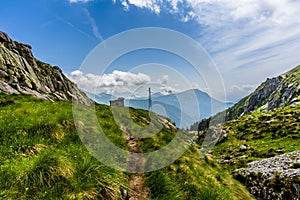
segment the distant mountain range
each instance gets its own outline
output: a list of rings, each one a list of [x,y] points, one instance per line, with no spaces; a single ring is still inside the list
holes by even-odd
[[[152,96],[152,111],[167,117],[171,119],[177,126],[181,128],[185,128],[189,126],[194,122],[211,116],[230,107],[234,103],[227,103],[221,102],[212,98],[206,93],[197,89],[193,89],[182,92],[174,94],[164,95],[160,93],[154,93]],[[135,97],[127,98],[131,96],[124,94],[125,100],[125,106],[147,110],[149,109],[149,102],[147,97]],[[110,94],[102,93],[96,95],[87,93],[88,96],[97,102],[101,104],[109,104],[109,100],[117,99],[117,97]]]
[[[147,110],[149,107],[147,98],[133,96],[127,92],[120,93],[116,96],[104,93],[95,95],[88,93],[84,93],[78,89],[76,85],[67,78],[57,66],[52,66],[46,63],[40,61],[33,56],[30,45],[20,43],[12,40],[6,33],[0,31],[0,92],[22,94],[30,94],[36,97],[51,100],[70,100],[74,99],[85,104],[92,104],[91,99],[101,104],[109,104],[109,100],[116,99],[119,97],[125,97],[125,106]],[[184,91],[180,93],[164,95],[158,92],[152,94],[152,106],[151,110],[169,118],[180,128],[186,128],[194,122],[213,115],[220,111],[224,110],[232,104],[218,101],[212,98],[206,93],[196,89]]]
[[[192,159],[183,158],[176,161],[172,167],[164,168],[164,174],[171,174],[174,179],[170,169],[175,169],[174,174],[179,174],[178,169],[189,172],[193,175],[198,174],[202,177],[203,173],[194,173],[199,169],[189,170],[186,160],[200,162],[195,165],[202,169],[209,170],[205,178],[211,178],[215,174],[214,180],[219,180],[219,173],[214,172],[215,160],[220,164],[217,168],[218,172],[222,168],[233,170],[235,178],[244,183],[251,193],[257,199],[300,199],[298,190],[300,169],[299,165],[300,113],[300,65],[288,72],[277,77],[269,78],[264,82],[252,93],[242,99],[236,104],[220,102],[211,97],[205,92],[195,89],[185,91],[180,93],[164,95],[160,93],[152,93],[152,111],[170,118],[179,128],[186,128],[193,123],[199,131],[196,142],[200,145],[207,136],[216,142],[214,147],[205,160],[193,159],[199,155],[198,151],[190,151]],[[68,163],[69,153],[80,148],[81,143],[76,144],[77,136],[75,129],[73,119],[68,106],[64,103],[60,104],[58,101],[70,101],[74,100],[87,105],[93,104],[92,99],[101,104],[109,104],[109,100],[124,97],[126,106],[148,110],[149,104],[147,97],[137,97],[125,92],[114,95],[103,93],[95,95],[90,93],[86,94],[78,89],[76,85],[67,78],[58,67],[49,65],[38,60],[32,55],[31,46],[14,41],[6,34],[0,31],[0,104],[4,111],[1,123],[3,143],[4,160],[9,160],[12,156],[5,151],[13,147],[13,157],[20,156],[19,162],[4,162],[2,173],[15,176],[13,172],[7,174],[6,169],[14,169],[15,164],[20,170],[24,164],[24,156],[28,159],[36,159],[42,168],[36,172],[42,171],[47,173],[32,173],[32,169],[24,172],[25,182],[19,184],[14,181],[7,185],[9,193],[5,193],[1,196],[23,194],[26,187],[30,185],[28,177],[39,177],[44,174],[41,185],[45,188],[35,187],[34,192],[29,189],[25,196],[29,194],[45,196],[44,188],[51,193],[46,180],[49,174],[48,155],[52,154],[50,169],[58,169]],[[128,143],[122,143],[122,129],[114,124],[112,116],[106,106],[97,105],[102,116],[106,116],[102,121],[112,137],[122,146]],[[156,140],[140,140],[147,148],[153,150],[169,141],[175,131],[169,124],[165,133],[155,135]],[[150,123],[145,117],[149,112],[133,110],[136,118],[145,125]],[[61,174],[57,173],[53,175],[52,187],[61,186],[61,181],[69,182],[70,176],[61,180]],[[36,101],[32,98],[16,95],[4,95],[1,93],[12,94],[29,94],[35,97],[57,102],[53,104],[45,101]],[[70,166],[71,178],[76,177],[75,183],[83,173],[75,171],[78,167]],[[91,178],[89,184],[96,187],[100,185]],[[229,188],[239,192],[231,194],[245,194],[231,185]],[[79,123],[88,130],[92,130],[87,124]],[[153,179],[162,180],[157,175],[150,175]],[[217,186],[224,183],[224,175]],[[65,149],[69,150],[60,158],[61,154]],[[198,123],[193,122],[213,116]],[[89,164],[94,166],[88,154]],[[184,173],[184,178],[193,176]],[[226,123],[214,125],[225,120]],[[78,163],[76,159],[71,164]],[[215,187],[211,184],[205,187]],[[192,188],[195,192],[195,183]],[[34,178],[32,183],[37,183]],[[178,187],[181,185],[179,178]],[[56,148],[60,151],[52,151]],[[232,180],[226,181],[231,184]],[[157,186],[157,182],[152,182]]]

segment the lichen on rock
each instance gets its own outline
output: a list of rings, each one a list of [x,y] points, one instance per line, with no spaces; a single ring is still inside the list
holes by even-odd
[[[252,194],[258,199],[263,199],[261,200],[269,199],[300,200],[300,195],[298,186],[300,186],[300,150],[288,153],[262,160],[249,163],[248,164],[247,168],[237,169],[234,174],[236,178],[246,185],[250,192]]]

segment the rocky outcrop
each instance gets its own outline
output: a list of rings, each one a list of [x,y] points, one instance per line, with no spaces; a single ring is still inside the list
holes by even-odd
[[[264,200],[268,199],[299,200],[300,198],[300,150],[293,152],[254,162],[248,163],[248,167],[246,168],[236,170],[235,177],[247,186],[251,194],[252,194],[258,199]]]
[[[261,107],[267,110],[269,110],[283,106],[292,104],[296,103],[300,103],[300,66],[297,67],[288,72],[284,74],[274,78],[268,79],[257,88],[253,93],[248,96],[244,98],[232,107],[227,110],[226,117],[226,121],[233,119],[237,117],[251,112]]]
[[[76,85],[67,78],[57,66],[53,67],[36,59],[31,52],[31,46],[14,41],[4,32],[0,32],[0,92],[11,94],[11,93],[22,94],[29,94],[39,98],[51,100],[76,100],[77,102],[89,105],[93,102],[82,92],[78,89]]]
[[[285,145],[289,145],[290,138],[297,140],[299,137],[299,110],[300,96],[300,66],[297,67],[286,73],[276,77],[268,79],[263,83],[252,93],[227,110],[214,116],[210,120],[216,120],[225,114],[226,118],[225,126],[219,125],[228,132],[229,143],[227,143],[229,151],[223,154],[219,153],[217,161],[224,166],[235,166],[232,170],[236,167],[244,167],[246,163],[256,159],[268,158],[266,159],[249,163],[247,168],[239,169],[234,173],[235,178],[239,180],[246,185],[250,192],[258,199],[265,200],[265,199],[294,200],[300,200],[300,150],[291,153],[283,154],[289,151]],[[279,149],[275,146],[269,147],[266,141],[274,138],[274,144],[280,143],[279,140],[284,141]],[[207,126],[203,120],[199,128],[204,134]],[[240,147],[230,148],[233,144],[239,142]],[[216,146],[223,142],[226,143],[221,136]],[[255,147],[260,144],[264,147],[259,150]],[[299,149],[298,146],[292,150]],[[283,155],[275,156],[279,154]]]

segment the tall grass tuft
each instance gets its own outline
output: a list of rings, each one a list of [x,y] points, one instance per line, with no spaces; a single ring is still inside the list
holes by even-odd
[[[27,95],[8,95],[0,94],[0,199],[103,199],[107,200],[126,199],[124,194],[129,193],[128,180],[130,175],[110,168],[99,162],[90,154],[82,143],[76,131],[72,117],[72,103],[60,101],[53,102],[37,99]],[[198,157],[199,153],[196,148],[190,148],[184,155],[173,164],[163,169],[145,175],[145,184],[149,187],[151,199],[251,199],[246,191],[240,184],[233,181],[232,177],[225,172],[220,173],[218,166],[212,162],[206,162]],[[126,150],[128,146],[122,132],[114,121],[110,107],[103,105],[95,105],[96,113],[100,123],[109,139],[118,146]],[[138,145],[143,152],[151,152],[164,146],[170,142],[178,131],[170,126],[169,128],[164,127],[159,133],[150,138],[139,140]],[[144,126],[148,124],[150,114],[146,111],[130,109],[130,114],[136,123]]]
[[[51,188],[57,182],[69,179],[74,175],[74,171],[73,167],[66,157],[50,152],[45,152],[47,153],[43,153],[37,157],[28,170],[23,173],[22,174],[20,178],[19,176],[19,181],[24,183],[26,185],[34,188],[45,187],[45,186]]]

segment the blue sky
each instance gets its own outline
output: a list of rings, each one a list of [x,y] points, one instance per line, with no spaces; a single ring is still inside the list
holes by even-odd
[[[12,0],[1,2],[0,30],[7,33],[15,40],[30,44],[34,54],[38,59],[60,67],[70,78],[72,75],[85,76],[78,71],[81,64],[89,53],[100,43],[114,35],[127,30],[144,27],[162,27],[178,31],[187,35],[201,44],[207,51],[218,68],[223,79],[228,100],[236,100],[247,94],[268,77],[275,76],[286,71],[299,64],[300,40],[300,0],[243,0],[239,1],[229,0],[92,0],[47,0],[34,1]],[[186,71],[192,77],[193,73],[188,70],[189,66],[182,61],[175,62],[176,58],[172,55],[148,51],[129,54],[127,59],[120,58],[105,76],[95,74],[100,79],[110,81],[105,91],[109,90],[116,82],[120,90],[131,90],[126,84],[136,78],[135,84],[143,84],[148,81],[164,84],[164,89],[178,91],[187,89],[184,85],[176,84],[171,80],[176,78],[171,74],[158,74],[162,77],[155,77],[151,74],[144,74],[145,70],[138,75],[138,71],[130,73],[120,73],[126,71],[135,64],[158,62],[169,65],[182,73]],[[205,91],[205,87],[193,80],[192,85]],[[138,59],[136,63],[131,61]]]

